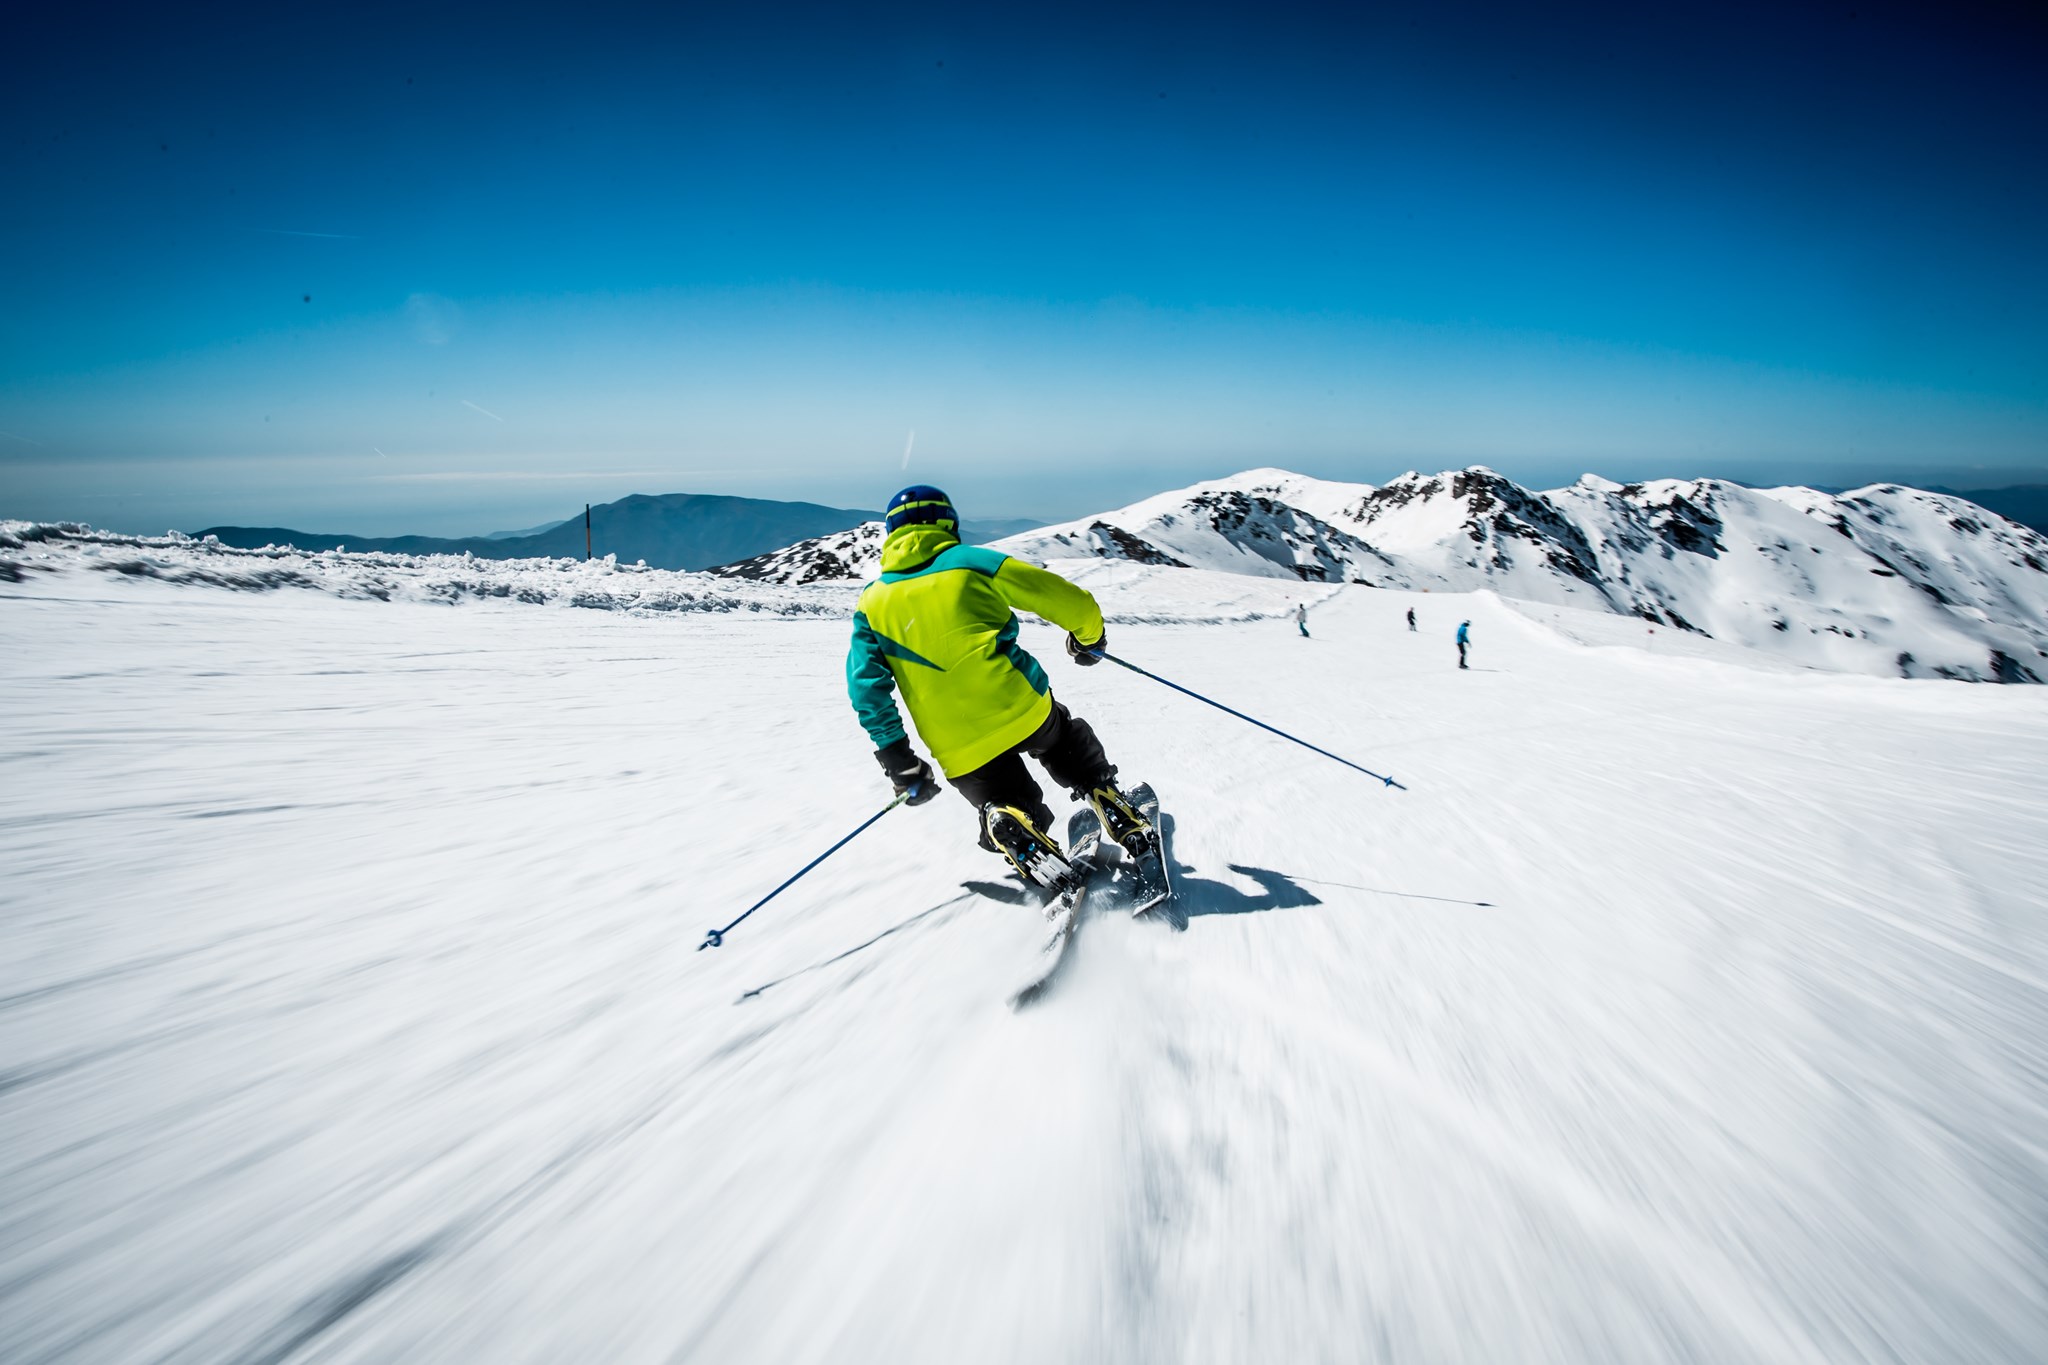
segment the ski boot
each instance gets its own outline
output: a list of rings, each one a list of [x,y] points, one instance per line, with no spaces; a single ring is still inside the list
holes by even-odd
[[[1136,862],[1158,861],[1160,846],[1159,836],[1153,825],[1128,798],[1112,784],[1105,783],[1088,792],[1086,799],[1096,814],[1105,837],[1122,847]]]
[[[1027,884],[1042,888],[1049,894],[1064,892],[1078,886],[1084,878],[1084,871],[1064,856],[1055,840],[1038,829],[1028,814],[1017,807],[990,803],[983,808],[984,829],[989,839]]]
[[[1127,876],[1119,877],[1119,888],[1133,915],[1143,915],[1172,898],[1171,874],[1166,862],[1163,836],[1155,821],[1159,801],[1148,785],[1140,785],[1127,794],[1107,782],[1088,792],[1087,800],[1104,835],[1122,848],[1130,864]]]

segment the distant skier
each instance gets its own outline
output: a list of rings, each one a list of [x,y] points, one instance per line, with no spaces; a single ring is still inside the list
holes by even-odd
[[[1408,629],[1413,632],[1417,631],[1417,625],[1416,614],[1412,607],[1407,610],[1407,621]]]
[[[1301,636],[1305,638],[1309,638],[1305,604],[1297,604],[1296,620]]]
[[[1469,645],[1469,633],[1470,621],[1462,621],[1457,629],[1456,636],[1456,641],[1459,657],[1459,668],[1464,669],[1468,668],[1467,659],[1467,653]]]
[[[1116,771],[1091,727],[1054,699],[1044,670],[1018,643],[1019,621],[1012,608],[1021,608],[1067,630],[1066,649],[1078,665],[1093,666],[1102,656],[1107,638],[1099,605],[1090,593],[1045,569],[990,549],[960,544],[956,511],[945,493],[929,486],[913,486],[895,494],[887,507],[880,576],[864,588],[856,603],[846,674],[851,701],[894,788],[920,805],[938,790],[931,767],[912,750],[892,695],[899,687],[917,730],[952,786],[979,811],[980,846],[1003,854],[1026,881],[1048,887],[1068,886],[1077,876],[1049,831],[1054,819],[1022,757],[1034,756],[1056,782],[1096,810],[1106,837],[1137,853],[1152,837],[1151,825],[1115,784]]]

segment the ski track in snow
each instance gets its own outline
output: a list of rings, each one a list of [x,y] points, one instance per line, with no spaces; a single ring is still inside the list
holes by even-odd
[[[1174,814],[1188,932],[1102,919],[1084,929],[1069,976],[1034,1010],[1002,1009],[1039,938],[1034,912],[961,890],[998,877],[956,796],[894,812],[708,952],[695,944],[888,799],[842,693],[844,623],[835,613],[566,611],[491,600],[450,607],[69,571],[0,589],[0,1360],[53,1361],[2032,1361],[2048,1356],[2048,795],[2048,692],[1731,666],[1720,647],[1608,619],[1467,595],[1319,588],[1308,641],[1285,619],[1187,624],[1210,577],[1109,565],[1119,654],[1409,783],[1401,794],[1115,668],[1075,669],[1048,628],[1026,629],[1058,690]],[[1209,616],[1282,614],[1257,583]],[[1474,670],[1457,672],[1450,628],[1473,619]]]

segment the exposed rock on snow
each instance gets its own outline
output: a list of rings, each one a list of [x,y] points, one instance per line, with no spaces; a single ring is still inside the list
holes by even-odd
[[[1295,485],[1283,486],[1271,481],[1257,488],[1234,487],[1229,480],[1165,494],[1103,516],[1041,529],[997,543],[999,548],[1033,559],[1054,560],[1086,556],[1318,582],[1383,583],[1397,572],[1392,562],[1366,542],[1277,495],[1287,486],[1299,490],[1299,475]]]
[[[820,583],[862,583],[879,573],[881,545],[885,535],[885,524],[877,519],[848,530],[801,541],[779,550],[710,569],[710,573],[720,577],[797,585]]]
[[[1105,546],[1104,557],[1119,557],[1136,563],[1185,568],[1187,564],[1126,531],[1097,520],[1088,527],[1088,534],[1099,539]]]

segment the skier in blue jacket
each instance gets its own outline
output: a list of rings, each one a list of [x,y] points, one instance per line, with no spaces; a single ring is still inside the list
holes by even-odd
[[[1468,668],[1467,659],[1467,652],[1469,644],[1469,631],[1470,623],[1468,619],[1459,624],[1456,634],[1456,640],[1459,656],[1459,668],[1464,669]]]

